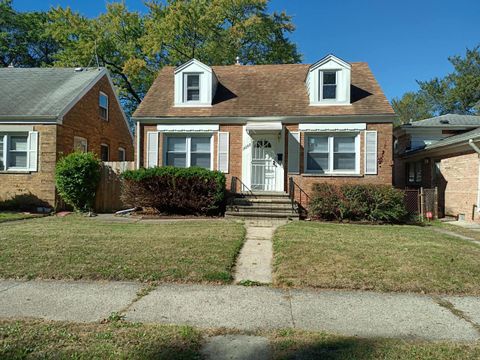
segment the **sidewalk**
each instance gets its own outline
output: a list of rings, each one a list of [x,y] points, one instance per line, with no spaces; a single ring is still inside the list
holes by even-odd
[[[28,317],[79,322],[95,322],[107,318],[114,312],[123,313],[127,321],[151,323],[187,324],[203,328],[230,328],[244,330],[292,328],[317,331],[327,331],[345,335],[435,340],[471,341],[480,339],[480,298],[468,297],[437,297],[409,294],[387,294],[368,292],[297,290],[286,290],[263,287],[196,285],[160,285],[145,296],[137,295],[145,284],[120,282],[0,281],[0,318],[13,318]]]

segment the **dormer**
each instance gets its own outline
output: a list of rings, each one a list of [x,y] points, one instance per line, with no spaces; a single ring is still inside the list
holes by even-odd
[[[175,106],[184,107],[203,107],[212,105],[212,100],[214,96],[217,84],[217,79],[213,71],[210,67],[195,59],[193,59],[176,68],[174,73],[175,79],[175,92],[174,96],[175,102]]]
[[[330,54],[317,62],[310,67],[306,80],[306,84],[309,96],[311,106],[338,105],[350,105],[351,65],[334,55]]]

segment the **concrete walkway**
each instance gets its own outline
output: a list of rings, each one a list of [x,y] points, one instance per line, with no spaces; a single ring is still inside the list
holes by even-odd
[[[436,340],[455,340],[470,341],[480,339],[480,298],[443,296],[437,297],[412,294],[388,294],[368,292],[297,290],[286,290],[263,287],[164,284],[143,296],[140,291],[147,285],[135,283],[118,282],[0,281],[0,318],[18,318],[27,317],[80,322],[95,322],[107,318],[114,312],[124,314],[127,321],[150,323],[186,324],[203,328],[228,328],[246,331],[268,329],[294,328],[366,337],[383,337]]]
[[[272,237],[277,227],[286,223],[286,221],[256,220],[245,222],[246,230],[246,240],[237,259],[234,278],[236,284],[247,281],[251,281],[266,284],[272,283],[272,270],[273,250]]]

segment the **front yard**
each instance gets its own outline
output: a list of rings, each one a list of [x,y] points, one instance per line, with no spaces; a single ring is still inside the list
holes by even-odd
[[[322,288],[351,289],[362,289],[367,290],[480,295],[480,246],[469,242],[433,231],[427,227],[411,226],[392,226],[297,222],[289,224],[278,229],[274,238],[274,277],[277,285],[302,287],[307,286]]]
[[[244,240],[243,224],[222,220],[185,221],[158,224],[109,222],[71,215],[64,218],[52,217],[0,224],[0,278],[88,279],[201,282],[230,282],[236,256]]]
[[[31,213],[13,212],[0,212],[0,223],[11,221],[26,219],[28,219],[33,217],[37,217],[40,215],[29,214]]]

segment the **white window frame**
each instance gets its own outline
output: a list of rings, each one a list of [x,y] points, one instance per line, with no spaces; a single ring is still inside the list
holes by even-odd
[[[110,146],[108,144],[102,143],[100,145],[100,159],[102,156],[102,147],[106,147],[108,150],[108,159],[106,160],[101,159],[101,161],[105,162],[109,162],[110,160]]]
[[[195,72],[185,72],[187,73],[183,73],[183,103],[190,104],[194,104],[201,103],[201,73]],[[188,100],[188,77],[191,76],[198,76],[198,87],[199,99],[197,100]]]
[[[29,165],[29,147],[28,149],[29,143],[29,132],[9,132],[7,133],[1,133],[0,135],[3,139],[3,168],[0,168],[0,172],[1,171],[9,172],[8,171],[14,172],[19,171],[26,171],[30,172]],[[8,167],[9,161],[9,154],[13,152],[10,149],[10,140],[12,136],[27,136],[27,149],[24,151],[17,151],[20,152],[25,152],[27,157],[26,167]]]
[[[318,80],[319,85],[318,94],[319,98],[318,99],[319,102],[336,102],[338,98],[338,74],[340,70],[334,69],[321,69],[318,74],[319,82]],[[332,98],[324,99],[323,95],[324,79],[324,74],[327,73],[334,73],[335,75],[335,98]],[[331,86],[334,84],[327,84],[327,86]]]
[[[210,166],[209,170],[214,170],[214,137],[212,133],[194,133],[184,134],[186,133],[181,134],[177,133],[164,133],[163,152],[163,164],[168,165],[167,161],[168,157],[168,138],[178,137],[185,138],[186,142],[186,168],[191,167],[191,139],[197,137],[203,137],[210,138]]]
[[[99,93],[99,100],[98,98],[99,104],[99,108],[105,109],[106,111],[106,116],[104,119],[104,117],[100,115],[101,118],[106,121],[109,121],[109,98],[107,94],[101,91]],[[107,103],[106,108],[101,105],[101,103],[100,99],[103,95],[106,99]]]
[[[304,140],[304,171],[306,174],[327,175],[333,176],[338,175],[360,175],[360,133],[358,132],[325,133],[319,132],[321,133],[305,133]],[[355,170],[334,170],[334,137],[355,137]],[[307,165],[308,163],[308,139],[311,137],[328,137],[328,170],[324,171],[312,170],[308,169]]]
[[[85,151],[84,151],[85,153],[88,152],[88,143],[87,139],[79,136],[74,136],[74,151],[77,151],[76,147],[75,149],[75,144],[77,141],[84,142],[85,144]]]
[[[122,156],[122,160],[120,157],[118,160],[119,161],[126,161],[126,152],[125,148],[121,147],[119,147],[118,150],[118,156],[121,152],[123,154]]]

